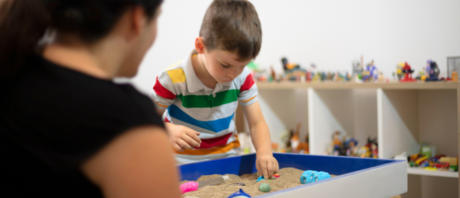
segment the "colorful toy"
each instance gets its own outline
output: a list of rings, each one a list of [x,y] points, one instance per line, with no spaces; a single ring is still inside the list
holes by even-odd
[[[315,182],[320,181],[331,178],[330,174],[326,172],[318,171],[320,172],[309,170],[307,170],[302,174],[300,178],[300,182],[303,184],[307,184]]]
[[[278,178],[281,176],[278,174],[273,174],[273,177]]]
[[[440,71],[436,62],[429,60],[427,62],[427,74],[430,76],[425,80],[428,81],[439,81],[439,75]]]
[[[191,191],[195,191],[199,188],[210,185],[217,185],[229,180],[229,176],[225,175],[224,176],[217,178],[200,182],[187,182],[179,186],[182,193],[186,193]]]
[[[453,82],[458,82],[458,73],[460,73],[460,56],[455,56],[457,57],[447,57],[447,72],[449,78],[450,76]],[[454,76],[454,72],[456,72],[456,75],[454,79]]]
[[[265,180],[265,177],[263,176],[259,176],[256,182],[258,182],[262,180]],[[275,175],[278,175],[277,177],[274,175],[273,174],[274,178],[273,176],[271,180],[269,178],[269,181],[277,179],[278,178],[279,178],[279,175],[277,174]]]
[[[452,82],[458,82],[459,78],[458,80],[458,72],[454,71],[451,73],[452,78]]]
[[[374,81],[378,79],[378,72],[377,68],[374,64],[374,63],[373,59],[366,67],[366,69],[363,74],[363,81]]]
[[[425,170],[432,171],[434,171],[439,170],[435,167],[426,167]]]
[[[406,62],[405,61],[404,67],[402,69],[402,73],[404,73],[404,78],[401,80],[399,81],[404,82],[412,82],[417,81],[412,78],[412,72],[413,74],[414,70],[412,70],[410,65]]]
[[[266,183],[262,183],[259,187],[259,191],[264,192],[270,192],[271,190],[271,189],[270,185]]]
[[[363,70],[364,72],[363,65],[363,57],[362,55],[360,61],[358,60],[354,60],[352,63],[352,77],[355,81],[356,82],[361,82],[362,78]]]
[[[316,181],[320,181],[331,178],[330,174],[326,172],[321,172],[323,171],[319,172],[318,173],[316,176]]]
[[[251,198],[251,196],[243,191],[241,188],[239,191],[232,194],[228,197],[226,198]]]
[[[306,171],[302,174],[300,178],[300,182],[303,184],[307,184],[311,183],[315,181],[314,175],[316,171],[308,170]]]
[[[286,79],[290,81],[300,81],[301,77],[302,77],[306,79],[306,73],[307,73],[306,69],[301,68],[300,65],[291,63],[288,62],[287,58],[282,58],[283,71],[284,69]]]
[[[357,156],[358,154],[358,150],[357,146],[358,142],[356,139],[352,138],[351,138],[346,141],[347,148],[346,153],[347,156]]]
[[[264,176],[259,176],[256,182],[258,182],[265,179]]]
[[[403,75],[403,68],[405,65],[405,63],[399,63],[396,67],[396,72],[394,73],[393,74],[394,77],[397,77],[397,80],[400,81],[401,81],[401,79]]]

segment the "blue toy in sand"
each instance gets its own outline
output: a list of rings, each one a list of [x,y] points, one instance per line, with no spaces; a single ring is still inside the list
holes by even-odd
[[[227,198],[251,198],[251,196],[243,191],[241,188],[239,191],[232,194]]]
[[[265,179],[264,176],[260,176],[260,178],[259,176],[256,182],[258,182]]]
[[[318,171],[320,172],[309,170],[307,170],[302,174],[300,178],[300,182],[303,184],[307,184],[331,178],[330,174],[326,172]]]

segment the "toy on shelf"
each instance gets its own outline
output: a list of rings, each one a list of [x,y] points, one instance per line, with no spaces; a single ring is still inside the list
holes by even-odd
[[[434,146],[430,146],[426,143],[422,143],[420,147],[421,147],[419,153],[411,155],[407,157],[407,161],[410,167],[415,167],[422,168],[426,170],[432,170],[448,171],[446,170],[453,171],[458,171],[458,157],[454,158],[452,157],[448,157],[445,155],[436,155],[435,148]]]
[[[454,71],[451,73],[452,81],[453,82],[458,82],[459,78],[458,80],[458,72]]]
[[[399,81],[403,82],[412,82],[417,81],[412,78],[412,74],[414,71],[414,70],[410,68],[412,67],[406,62],[405,61],[404,66],[402,69],[402,73],[404,73],[404,78]]]
[[[377,138],[372,139],[369,137],[367,142],[366,147],[368,147],[370,152],[370,156],[368,157],[373,158],[378,158],[378,147]]]
[[[418,74],[415,79],[423,82],[426,81],[426,80],[428,76],[426,74],[426,69],[424,66],[421,71],[418,72]]]
[[[357,144],[358,146],[358,141],[356,139],[352,138],[351,138],[346,141],[346,145],[348,146],[346,151],[346,155],[349,156],[358,156],[358,149]]]
[[[372,139],[369,137],[365,146],[359,148],[357,154],[358,152],[357,156],[363,158],[378,158],[378,145],[377,138]]]
[[[438,67],[437,63],[431,60],[428,60],[427,63],[427,73],[429,77],[425,80],[428,81],[439,81],[439,75],[440,71]]]
[[[366,70],[363,73],[363,81],[374,81],[378,79],[378,71],[376,66],[375,65],[373,60],[366,66]]]
[[[344,135],[341,134],[340,131],[337,131],[333,133],[332,137],[332,141],[331,145],[327,147],[326,152],[326,154],[337,156],[359,156],[359,150],[357,146],[358,145],[358,141],[356,139],[352,138],[348,138]]]
[[[332,137],[333,139],[333,155],[337,156],[341,154],[340,153],[339,151],[343,149],[340,148],[343,148],[342,141],[341,143],[340,136],[340,131],[336,131],[336,133],[335,131]]]
[[[396,81],[396,77],[397,79],[397,81],[401,81],[401,79],[403,75],[403,68],[405,65],[405,63],[399,63],[396,67],[396,72],[393,73],[393,75]]]
[[[460,56],[456,56],[458,57],[447,57],[447,63],[448,77],[452,77],[451,78],[453,82],[458,82],[458,73],[460,73]],[[454,77],[454,73],[455,71],[457,75],[455,79]]]
[[[305,141],[300,141],[299,138],[301,125],[302,124],[298,123],[295,131],[293,130],[290,131],[289,139],[286,143],[286,152],[299,153],[307,154],[309,153],[309,149],[308,140],[309,142],[308,133],[305,139]]]
[[[282,58],[283,69],[285,73],[285,78],[290,81],[295,81],[300,82],[301,80],[301,78],[306,79],[306,76],[307,70],[300,67],[300,65],[291,63],[288,62],[287,58]]]
[[[352,63],[352,76],[351,78],[356,82],[361,82],[362,80],[362,75],[364,71],[363,66],[363,57],[362,55],[360,61],[358,60],[354,60]]]

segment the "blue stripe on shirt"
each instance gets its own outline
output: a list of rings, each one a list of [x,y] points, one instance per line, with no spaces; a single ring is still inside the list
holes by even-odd
[[[182,121],[196,126],[207,130],[215,132],[215,133],[228,129],[233,118],[234,114],[234,112],[231,116],[224,118],[220,119],[211,121],[203,121],[197,120],[181,110],[180,108],[175,105],[172,105],[168,107],[168,111],[170,116]]]

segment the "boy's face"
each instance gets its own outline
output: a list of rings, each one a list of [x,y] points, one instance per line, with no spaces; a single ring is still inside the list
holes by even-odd
[[[232,81],[243,72],[245,66],[248,65],[251,59],[241,60],[237,54],[238,53],[217,49],[209,51],[204,49],[204,64],[206,68],[210,74],[217,82],[222,83],[227,83]]]

